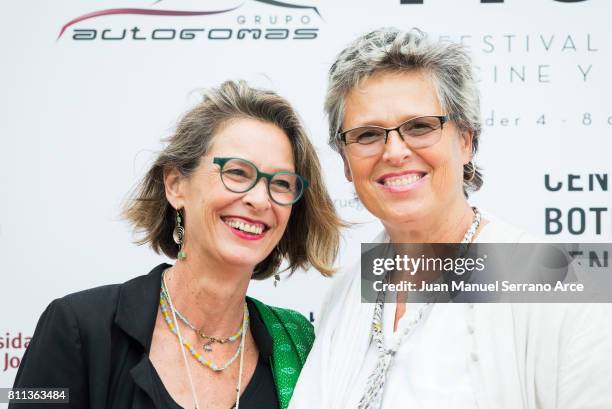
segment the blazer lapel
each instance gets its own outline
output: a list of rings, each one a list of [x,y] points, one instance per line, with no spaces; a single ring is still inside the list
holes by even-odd
[[[133,409],[158,408],[161,400],[153,387],[151,367],[148,356],[151,347],[152,337],[157,315],[160,292],[161,275],[164,270],[171,266],[164,263],[154,268],[148,275],[135,278],[121,285],[117,310],[114,323],[138,344],[142,347],[142,356],[139,362],[128,371],[136,386],[132,405]]]
[[[160,294],[161,273],[171,266],[164,263],[156,267],[147,275],[136,278],[125,283],[121,287],[115,320],[115,324],[142,346],[148,354],[151,344],[153,331],[156,319]]]
[[[153,408],[161,409],[161,399],[154,389],[153,383],[152,382],[153,376],[151,372],[151,364],[148,360],[148,356],[143,353],[143,357],[137,365],[133,367],[130,373],[135,383],[140,389],[136,391],[132,405],[132,409],[148,409]]]

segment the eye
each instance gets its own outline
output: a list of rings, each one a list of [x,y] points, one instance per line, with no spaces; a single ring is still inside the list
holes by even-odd
[[[364,145],[370,144],[382,139],[384,135],[384,131],[374,128],[358,128],[353,130],[347,134],[347,143],[358,143]]]
[[[256,169],[249,165],[250,164],[240,162],[236,160],[231,163],[227,165],[223,168],[223,175],[227,180],[232,180],[239,182],[245,182],[253,180],[256,176]]]
[[[433,127],[431,125],[431,124],[423,122],[415,122],[413,126],[413,128],[418,129],[433,129]]]
[[[290,181],[281,179],[273,179],[272,182],[272,188],[278,191],[288,191],[292,190],[293,185]]]
[[[244,177],[248,177],[247,172],[243,169],[237,168],[234,168],[230,169],[225,169],[224,172],[225,174],[233,176]]]
[[[419,136],[427,134],[435,130],[439,127],[439,121],[435,118],[432,119],[428,118],[423,118],[421,119],[416,119],[407,123],[401,128],[401,132],[407,134],[411,136]]]
[[[279,173],[274,176],[270,182],[270,188],[273,192],[282,193],[291,193],[297,191],[299,188],[299,176],[295,174],[291,173]]]
[[[358,142],[362,143],[371,141],[376,139],[380,136],[379,135],[373,132],[368,132],[361,134],[358,138]]]
[[[289,182],[288,181],[280,180],[276,180],[272,183],[276,186],[280,188],[287,189],[287,190],[291,188],[291,186]]]

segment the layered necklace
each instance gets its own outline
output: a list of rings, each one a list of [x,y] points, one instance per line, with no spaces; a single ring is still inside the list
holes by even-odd
[[[201,364],[216,372],[222,371],[226,369],[240,356],[240,362],[238,378],[236,388],[236,402],[232,409],[239,409],[240,393],[244,362],[245,339],[249,324],[249,314],[246,301],[244,302],[243,313],[243,321],[241,326],[237,333],[227,338],[218,338],[206,335],[194,326],[181,314],[176,309],[174,305],[170,294],[165,283],[165,276],[168,269],[162,272],[161,280],[160,301],[160,309],[170,331],[176,335],[178,339],[189,381],[196,409],[200,409],[191,372],[190,367],[187,361],[185,350],[189,351],[194,358]],[[234,355],[226,362],[221,366],[205,358],[193,346],[182,337],[178,322],[179,318],[182,321],[200,337],[208,341],[202,346],[205,351],[212,352],[212,343],[218,343],[223,344],[227,342],[233,342],[240,338],[240,343]]]
[[[372,340],[375,345],[378,352],[378,359],[374,370],[368,378],[365,392],[358,405],[358,409],[380,409],[382,406],[383,393],[388,371],[394,357],[400,347],[402,342],[406,337],[419,323],[428,310],[432,307],[432,303],[427,303],[419,308],[414,319],[408,323],[402,334],[391,348],[385,348],[383,328],[383,311],[385,296],[384,291],[379,291],[374,310],[371,331]],[[473,207],[474,216],[472,224],[466,232],[461,242],[463,248],[471,243],[481,221],[481,212],[475,207]]]
[[[205,334],[202,329],[197,328],[182,314],[177,309],[176,312],[177,317],[186,325],[195,332],[198,336],[206,341],[203,345],[203,350],[207,352],[213,352],[213,344],[215,343],[222,344],[235,342],[242,334],[245,328],[245,324],[243,323],[235,334],[225,338],[219,338]],[[163,314],[167,307],[168,293],[162,280],[162,284],[160,296],[160,304]],[[244,313],[246,317],[246,325],[248,330],[249,319],[249,315],[246,301],[244,304]],[[171,323],[168,319],[169,319],[165,313],[166,322]]]
[[[236,341],[248,330],[249,322],[249,314],[247,305],[245,301],[243,309],[243,321],[239,330],[232,336],[225,338],[218,338],[207,335],[201,330],[196,328],[188,319],[175,308],[173,309],[176,316],[200,337],[207,341],[202,345],[205,352],[212,352],[212,344],[215,343],[223,344]],[[233,356],[223,364],[219,365],[208,359],[198,352],[195,347],[185,340],[183,340],[183,345],[198,362],[216,372],[222,371],[229,367],[238,357],[242,350],[242,341]],[[162,276],[160,296],[160,309],[169,329],[177,336],[177,325],[171,317],[168,299],[168,291],[165,284],[165,270]]]

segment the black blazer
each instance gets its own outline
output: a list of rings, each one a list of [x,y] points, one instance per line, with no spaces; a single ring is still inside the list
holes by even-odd
[[[14,387],[70,387],[70,404],[30,404],[22,403],[8,406],[15,409],[40,408],[90,408],[94,409],[153,408],[155,399],[151,384],[151,368],[148,358],[158,308],[161,274],[169,265],[161,264],[145,276],[141,276],[119,285],[104,286],[69,295],[53,301],[43,313],[17,373]]]

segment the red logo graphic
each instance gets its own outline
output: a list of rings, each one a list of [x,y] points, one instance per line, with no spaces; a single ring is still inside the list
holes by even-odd
[[[164,16],[203,16],[227,13],[242,7],[244,2],[234,7],[222,10],[204,11],[192,11],[170,10],[135,8],[118,8],[101,10],[88,13],[75,18],[66,23],[61,29],[57,39],[61,38],[67,28],[80,22],[94,18],[111,15],[141,15]],[[279,7],[297,9],[308,9],[313,11],[320,17],[322,17],[317,8],[313,6],[308,6],[292,4],[275,0],[250,0],[252,1]],[[163,0],[157,0],[154,5],[161,2]]]

